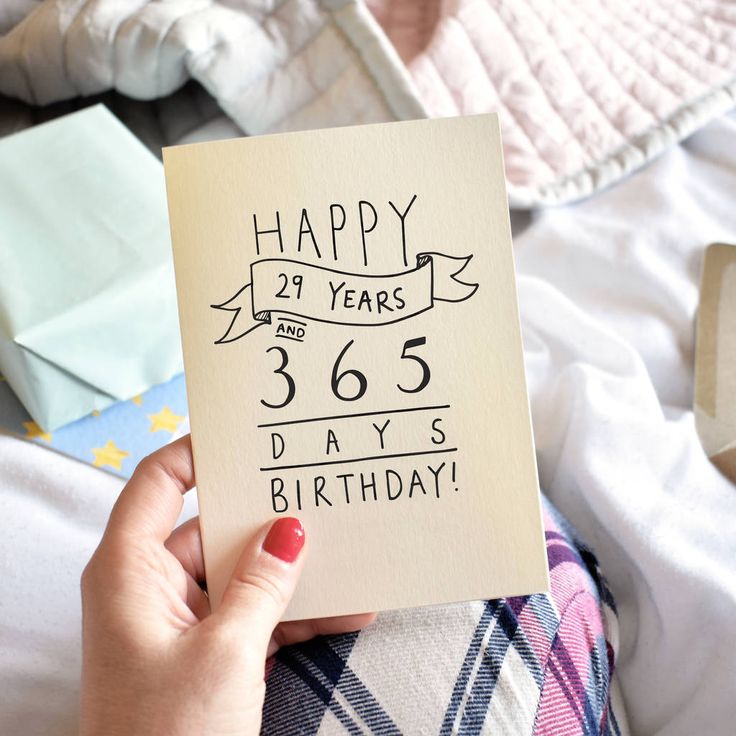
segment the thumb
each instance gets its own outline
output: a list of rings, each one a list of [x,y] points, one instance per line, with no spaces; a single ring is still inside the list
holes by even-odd
[[[291,517],[277,519],[270,527],[264,526],[245,548],[234,570],[217,614],[223,621],[229,620],[236,628],[247,631],[249,640],[267,645],[273,630],[279,622],[292,596],[303,566],[302,550],[305,542],[305,532],[299,520]]]

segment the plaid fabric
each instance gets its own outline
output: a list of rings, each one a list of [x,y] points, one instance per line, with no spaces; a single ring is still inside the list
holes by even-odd
[[[262,733],[268,736],[291,736],[299,734],[593,734],[616,735],[626,732],[623,710],[616,698],[613,671],[618,641],[615,606],[591,552],[581,544],[555,510],[545,500],[544,515],[552,593],[384,613],[373,626],[358,634],[320,638],[299,646],[283,648],[270,663]]]

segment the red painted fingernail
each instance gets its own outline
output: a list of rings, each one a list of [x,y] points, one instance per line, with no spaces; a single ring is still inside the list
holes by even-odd
[[[277,519],[271,527],[262,545],[263,549],[270,554],[288,563],[294,562],[300,554],[305,542],[305,533],[301,523],[298,519],[291,517]]]

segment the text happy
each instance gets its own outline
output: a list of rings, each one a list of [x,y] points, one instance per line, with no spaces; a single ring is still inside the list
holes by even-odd
[[[330,257],[337,262],[347,248],[359,248],[364,266],[368,267],[371,259],[371,242],[379,234],[384,242],[395,242],[401,249],[404,265],[408,267],[407,250],[407,219],[417,198],[415,194],[403,201],[388,200],[385,205],[362,200],[351,206],[333,202],[324,211],[314,212],[302,207],[296,227],[287,227],[279,209],[272,213],[252,213],[252,221],[256,255],[291,254],[308,254],[317,258]]]

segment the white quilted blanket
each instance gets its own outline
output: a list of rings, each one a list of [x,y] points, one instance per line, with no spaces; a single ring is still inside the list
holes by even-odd
[[[369,5],[396,45],[398,54],[364,4],[358,0],[49,0],[6,0],[0,12],[0,92],[36,105],[112,89],[134,98],[154,99],[171,93],[191,77],[201,83],[242,130],[249,134],[385,120],[498,111],[501,116],[511,203],[517,207],[565,202],[585,196],[621,178],[736,103],[736,6],[729,0],[553,0],[371,0]]]
[[[366,122],[422,117],[425,113],[395,52],[364,5],[353,0],[284,0],[253,2],[246,0],[176,0],[47,0],[39,4],[30,0],[12,0],[18,13],[6,10],[5,35],[0,38],[0,92],[36,105],[113,89],[133,98],[154,99],[170,94],[191,78],[201,83],[218,102],[221,108],[248,134]],[[13,27],[9,25],[30,8],[31,12]]]

